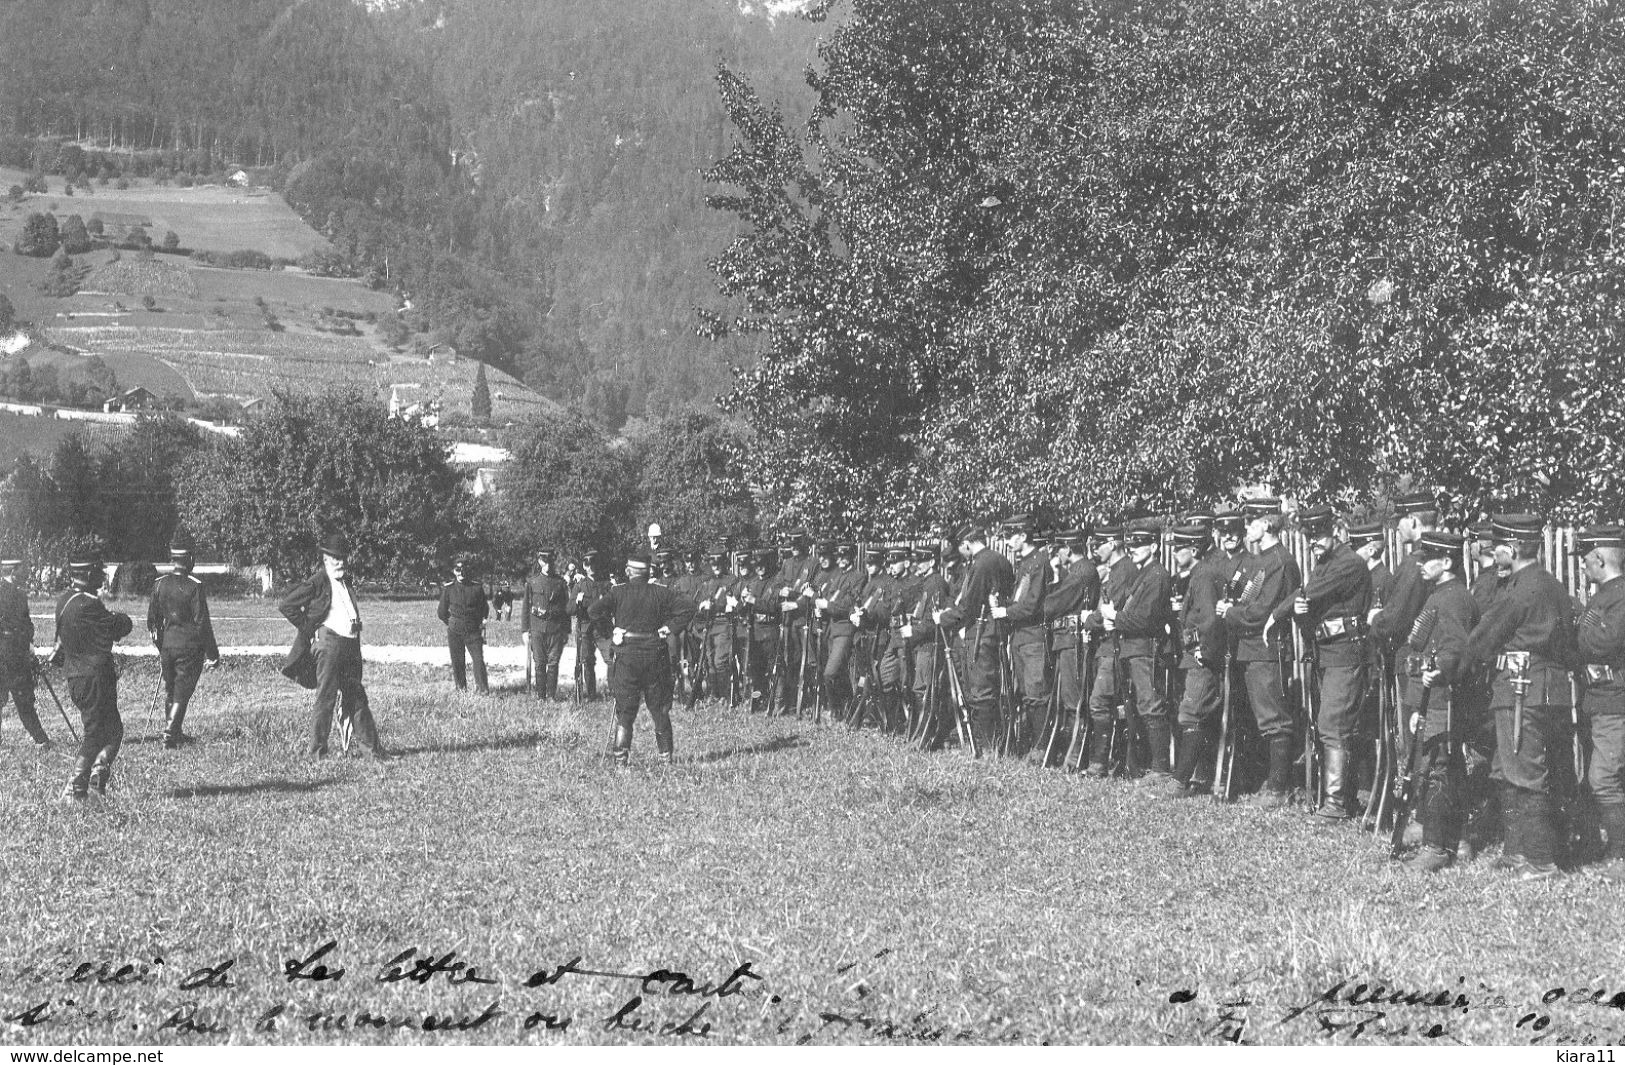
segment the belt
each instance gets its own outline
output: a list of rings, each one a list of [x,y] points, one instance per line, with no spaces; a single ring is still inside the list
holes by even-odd
[[[1416,654],[1406,654],[1404,658],[1403,667],[1405,676],[1414,678],[1422,676],[1426,665],[1426,659],[1424,655]]]
[[[1584,666],[1588,682],[1593,684],[1608,683],[1625,679],[1625,671],[1610,665],[1589,663]]]
[[[1317,625],[1315,634],[1317,642],[1328,642],[1345,638],[1362,639],[1367,633],[1367,623],[1363,617],[1356,615],[1344,615],[1325,618]]]
[[[1050,623],[1051,632],[1057,634],[1070,634],[1077,633],[1083,630],[1083,624],[1081,618],[1074,616],[1065,616]]]
[[[624,639],[665,639],[657,632],[635,632],[627,631],[622,634]]]
[[[1537,669],[1543,669],[1567,671],[1557,663],[1527,651],[1504,652],[1496,657],[1494,665],[1497,670],[1506,671],[1516,671],[1521,669],[1527,672],[1531,672]]]

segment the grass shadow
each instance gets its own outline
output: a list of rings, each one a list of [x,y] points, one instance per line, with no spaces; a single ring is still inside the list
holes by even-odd
[[[754,744],[729,747],[695,756],[692,761],[696,763],[711,763],[735,757],[756,754],[771,754],[808,746],[808,742],[797,733]]]
[[[421,754],[447,754],[510,749],[536,746],[545,740],[545,733],[538,731],[527,732],[476,742],[455,741],[403,747],[386,747],[392,759]]]
[[[263,793],[311,793],[329,786],[330,781],[300,781],[277,779],[245,784],[219,785],[202,785],[194,787],[173,788],[164,794],[169,798],[184,799],[205,798]]]

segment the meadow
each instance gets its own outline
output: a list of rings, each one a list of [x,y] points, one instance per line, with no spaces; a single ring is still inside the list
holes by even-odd
[[[485,698],[453,692],[442,668],[368,667],[369,694],[391,762],[303,756],[310,696],[275,674],[273,660],[248,657],[205,675],[187,728],[200,742],[169,752],[155,741],[150,658],[125,665],[126,743],[109,797],[79,806],[55,801],[70,764],[64,746],[36,752],[6,723],[0,798],[13,824],[2,843],[10,888],[0,899],[2,1041],[34,1043],[1099,1043],[1557,1044],[1625,1037],[1619,890],[1587,877],[1518,885],[1479,862],[1433,879],[1418,878],[1355,830],[1316,828],[1303,813],[1154,799],[1146,789],[943,752],[925,755],[871,732],[721,709],[676,710],[677,764],[657,766],[644,717],[629,770],[607,764],[608,703],[542,705],[511,689]],[[46,726],[59,738],[64,728],[42,692]]]

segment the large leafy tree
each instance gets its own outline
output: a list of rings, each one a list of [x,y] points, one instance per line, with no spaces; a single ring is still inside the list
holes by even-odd
[[[1169,506],[1209,500],[1243,481],[1268,480],[1303,494],[1348,501],[1407,476],[1441,483],[1466,504],[1517,499],[1579,519],[1621,507],[1612,382],[1619,374],[1617,214],[1625,185],[1625,128],[1616,105],[1625,76],[1625,24],[1607,7],[1565,3],[1349,5],[1332,0],[1199,0],[1178,6],[1048,0],[853,0],[851,20],[825,42],[808,82],[818,101],[802,135],[726,69],[719,78],[738,144],[708,175],[727,190],[712,200],[748,225],[715,263],[725,302],[709,329],[749,337],[757,353],[726,400],[754,429],[749,471],[780,510],[875,532],[1002,507],[1046,503],[1077,515],[1137,501]]]
[[[281,395],[265,415],[251,422],[237,439],[225,441],[187,461],[177,479],[190,530],[203,541],[243,562],[269,563],[283,580],[298,575],[317,561],[320,538],[330,531],[343,531],[350,539],[357,568],[363,575],[398,581],[414,580],[438,569],[472,541],[473,502],[465,476],[449,463],[449,449],[434,432],[410,421],[391,418],[381,406],[358,392],[318,396]]]

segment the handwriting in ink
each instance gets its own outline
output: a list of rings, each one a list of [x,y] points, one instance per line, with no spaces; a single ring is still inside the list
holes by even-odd
[[[470,983],[481,984],[496,984],[497,979],[480,977],[477,968],[460,961],[454,961],[457,955],[455,950],[437,958],[430,955],[413,959],[417,951],[413,948],[407,948],[385,963],[385,968],[376,978],[379,983],[396,983],[404,980],[423,985],[428,984],[435,976],[445,974],[448,983],[454,986]],[[410,969],[402,966],[409,960],[413,961]]]
[[[346,972],[345,968],[329,969],[325,964],[319,964],[320,960],[337,948],[337,940],[330,940],[304,959],[286,959],[283,970],[289,983],[301,980],[316,982],[339,980]]]

